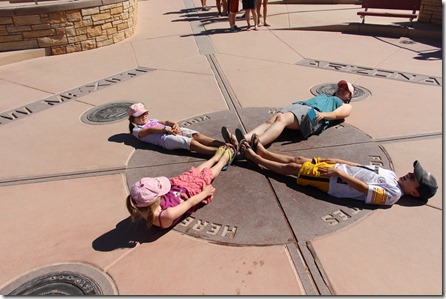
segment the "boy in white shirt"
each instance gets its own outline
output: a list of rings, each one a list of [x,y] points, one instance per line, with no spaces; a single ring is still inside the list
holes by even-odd
[[[316,158],[311,159],[300,156],[295,157],[274,153],[266,150],[259,141],[256,154],[250,146],[248,142],[243,140],[241,150],[247,159],[270,170],[277,174],[297,176],[297,184],[305,186],[312,186],[322,190],[333,196],[340,198],[350,198],[357,199],[369,204],[386,205],[392,205],[400,199],[402,195],[409,195],[426,203],[429,198],[435,195],[438,188],[436,180],[433,175],[422,168],[421,164],[417,161],[413,162],[414,171],[398,178],[393,171],[379,167],[370,165],[365,166],[352,162],[332,158],[328,159]]]

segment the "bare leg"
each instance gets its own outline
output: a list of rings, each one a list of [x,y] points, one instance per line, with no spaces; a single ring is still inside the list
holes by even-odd
[[[210,168],[212,167],[225,155],[224,152],[226,148],[225,146],[216,150],[214,155],[208,160],[196,167],[199,171],[201,171],[205,168]]]
[[[192,138],[202,144],[208,146],[218,148],[218,147],[226,145],[226,143],[212,138],[200,133],[196,133],[192,135]]]
[[[248,140],[250,140],[252,133],[258,134],[260,142],[264,145],[266,145],[274,141],[283,131],[286,128],[297,130],[299,130],[299,125],[293,113],[291,112],[284,113],[278,113],[265,123],[259,126],[244,136]],[[260,133],[263,128],[267,128],[261,133]],[[270,126],[266,125],[270,123]]]
[[[216,0],[216,5],[219,16],[221,13],[221,0]]]
[[[267,12],[268,0],[263,0],[263,13],[264,25],[266,26],[270,26],[267,22],[266,20],[267,16]]]
[[[254,23],[254,30],[257,30],[258,28],[258,15],[256,9],[253,9],[251,10],[252,12]]]
[[[260,9],[262,2],[262,0],[257,0],[256,3],[257,20],[257,25],[258,23],[260,27]]]
[[[217,150],[217,148],[216,147],[212,147],[202,144],[196,140],[192,139],[190,145],[190,150],[196,152],[200,154],[210,155],[214,154]]]
[[[262,166],[275,173],[282,175],[297,175],[300,169],[301,165],[293,162],[285,163],[274,161],[269,160],[255,153],[250,147],[245,150],[245,157],[251,161]]]
[[[268,160],[286,164],[290,163],[294,163],[302,165],[305,162],[313,160],[302,156],[296,156],[298,157],[275,153],[265,149],[263,145],[259,143],[257,147],[257,154],[263,158]]]
[[[283,112],[279,112],[275,114],[272,117],[249,132],[245,134],[245,138],[246,140],[250,140],[253,133],[255,133],[259,136],[263,134],[277,119],[282,113]]]
[[[223,12],[225,15],[228,11],[228,5],[227,0],[222,0]]]
[[[236,15],[236,13],[234,13],[230,12],[228,18],[228,19],[230,26],[231,27],[235,25]]]
[[[248,9],[245,11],[245,18],[247,23],[248,29],[249,31],[250,29],[250,11],[252,10]]]
[[[213,174],[214,178],[215,178],[219,175],[222,170],[223,167],[228,163],[230,158],[228,152],[228,150],[231,151],[231,158],[233,154],[237,154],[232,151],[232,149],[228,148],[218,161],[214,166],[210,168]]]

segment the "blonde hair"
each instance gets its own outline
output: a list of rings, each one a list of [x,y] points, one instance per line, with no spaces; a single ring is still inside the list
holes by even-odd
[[[137,206],[134,200],[131,196],[132,195],[128,195],[126,199],[126,206],[131,216],[132,222],[137,222],[140,218],[144,218],[142,214],[147,213],[146,225],[148,229],[149,228],[153,225],[154,221],[154,210],[159,206],[161,201],[161,197],[157,197],[157,199],[150,205],[146,207],[137,207]]]

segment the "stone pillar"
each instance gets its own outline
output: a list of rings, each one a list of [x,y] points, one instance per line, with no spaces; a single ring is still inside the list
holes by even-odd
[[[46,48],[51,54],[55,55],[88,50],[114,44],[132,35],[135,29],[137,12],[137,0],[96,0],[94,1],[80,1],[51,5],[37,5],[25,6],[13,9],[0,9],[0,51],[7,51],[40,48]]]
[[[421,6],[418,19],[418,22],[425,23],[430,23],[435,24],[442,25],[442,1],[440,0],[422,0],[421,2]]]

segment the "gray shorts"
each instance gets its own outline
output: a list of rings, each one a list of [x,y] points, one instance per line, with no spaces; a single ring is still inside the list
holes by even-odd
[[[195,134],[199,132],[189,129],[185,128],[181,128],[181,135],[169,135],[165,136],[164,141],[164,148],[169,150],[182,149],[190,150],[190,144],[194,133]]]
[[[310,109],[310,107],[306,105],[296,104],[295,104],[283,108],[278,111],[284,113],[288,112],[292,112],[294,114],[297,121],[299,125],[301,124],[302,120],[306,115]]]
[[[324,122],[323,120],[316,121],[315,123],[311,122],[309,117],[307,115],[308,111],[313,108],[309,106],[300,104],[296,104],[289,106],[278,111],[283,113],[288,112],[293,113],[299,125],[299,129],[304,139],[307,139],[310,135],[319,134],[323,130]]]

